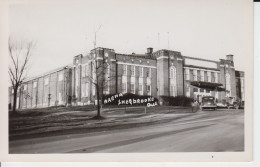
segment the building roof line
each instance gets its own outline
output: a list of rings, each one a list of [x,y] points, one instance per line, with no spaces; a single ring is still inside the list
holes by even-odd
[[[145,54],[124,54],[116,53],[116,57],[118,55],[125,56],[127,56],[137,58],[151,59],[154,60],[157,59],[151,55]]]
[[[188,68],[195,68],[208,70],[219,71],[221,71],[219,69],[215,68],[211,68],[200,66],[188,65],[184,65],[184,69],[185,67]]]
[[[202,58],[198,58],[187,56],[182,56],[185,58],[197,60],[207,61],[210,62],[219,63],[219,61],[211,60],[206,59]]]
[[[71,66],[71,64],[65,66],[63,66],[59,68],[57,68],[53,70],[43,73],[43,74],[28,78],[29,79],[24,80],[24,82],[28,82],[39,78],[42,77],[43,77],[50,74],[61,71],[62,70],[66,68],[70,68]]]
[[[181,55],[181,52],[180,51],[176,51],[167,49],[162,49],[158,50],[152,53],[155,53],[161,51],[166,51],[171,52],[180,53]]]

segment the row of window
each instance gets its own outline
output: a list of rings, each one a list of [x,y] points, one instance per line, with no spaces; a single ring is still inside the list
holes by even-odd
[[[151,77],[151,68],[143,67],[139,66],[135,67],[137,66],[129,65],[127,65],[123,64],[123,75],[127,75],[127,68],[130,68],[130,74],[131,76],[135,76],[135,71],[137,67],[138,71],[139,77],[147,77]],[[144,72],[144,68],[146,69],[145,72],[146,70],[145,76],[142,74],[144,74],[143,70]]]
[[[202,70],[198,70],[190,69],[186,68],[185,71],[185,79],[188,80],[198,81],[213,82],[218,83],[219,74],[217,72],[213,72]]]
[[[89,83],[83,83],[82,86],[82,97],[89,97],[90,85]],[[147,84],[144,84],[147,95],[151,95],[151,85]],[[130,83],[130,92],[134,94],[136,93],[135,90],[135,85],[134,83]],[[143,95],[143,84],[139,84],[138,90],[138,94],[141,95]],[[127,83],[122,83],[122,93],[127,93]],[[92,85],[92,95],[94,96],[96,91],[95,87],[96,86]],[[104,93],[109,93],[108,91],[110,90],[106,89],[103,89]]]
[[[37,94],[33,93],[25,92],[23,93],[23,97],[27,102],[28,98],[29,100],[34,101],[34,98],[38,98],[40,96],[36,93]],[[44,91],[46,92],[43,92],[42,97],[44,105],[46,103],[53,98],[53,95],[48,92]],[[61,103],[63,101],[62,97],[62,93],[59,89],[58,95],[59,96],[55,98],[59,101],[57,102]],[[40,104],[42,102],[40,101],[36,103]],[[27,103],[22,104],[25,106],[26,104]]]
[[[203,92],[208,93],[210,93],[210,90],[209,89],[205,89],[199,88],[201,89],[197,88],[193,88],[193,91],[196,92],[205,93]]]
[[[44,80],[44,84],[45,86],[49,85],[49,78],[45,78]],[[58,79],[58,81],[63,81],[63,74],[59,74]],[[37,87],[37,83],[39,82],[35,81],[33,83],[33,88],[36,88]],[[27,85],[25,84],[23,88],[23,90],[27,90]]]
[[[147,95],[151,95],[151,85],[147,84],[143,85],[144,84],[139,84],[138,89],[138,93],[139,95],[143,95],[143,87],[144,85]],[[134,94],[136,93],[135,90],[135,85],[134,83],[130,83],[130,92]],[[122,93],[127,93],[127,83],[122,83]]]

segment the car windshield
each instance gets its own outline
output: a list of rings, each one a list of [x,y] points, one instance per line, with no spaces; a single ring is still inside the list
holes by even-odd
[[[214,98],[212,97],[204,97],[202,100],[202,102],[213,102],[214,100]]]

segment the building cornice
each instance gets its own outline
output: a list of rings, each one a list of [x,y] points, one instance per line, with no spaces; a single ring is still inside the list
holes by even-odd
[[[188,56],[183,56],[184,59],[189,59],[198,60],[211,62],[215,63],[219,63],[219,61],[210,60],[201,58],[197,58]]]
[[[218,69],[214,69],[202,67],[190,66],[184,66],[184,69],[188,69],[197,70],[202,70],[202,69],[206,71],[216,72],[220,73],[220,70]]]
[[[29,78],[25,80],[24,81],[23,83],[32,81],[39,78],[52,74],[63,70],[67,68],[69,68],[73,66],[71,65],[66,65],[68,66],[64,66],[60,68],[50,71],[40,75],[33,77]]]
[[[169,57],[167,56],[161,56],[155,59],[158,59],[156,60],[163,59],[169,59]]]
[[[139,64],[128,63],[122,62],[117,62],[117,64],[121,64],[128,65],[137,66],[151,68],[156,68],[154,69],[158,68],[156,66],[152,66]]]
[[[147,59],[156,60],[156,59],[153,55],[149,55],[145,54],[144,55],[136,54],[122,54],[116,53],[116,57],[119,56],[124,56],[134,58],[140,58]]]

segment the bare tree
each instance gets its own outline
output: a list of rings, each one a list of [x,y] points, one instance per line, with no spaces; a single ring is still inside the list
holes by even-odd
[[[113,73],[111,67],[110,69],[110,65],[106,62],[104,57],[101,58],[101,59],[96,56],[98,56],[97,51],[96,42],[97,44],[97,33],[101,27],[100,25],[99,27],[94,33],[94,51],[93,55],[90,55],[89,60],[90,58],[91,66],[91,70],[90,70],[92,74],[90,75],[88,75],[89,80],[95,88],[95,91],[97,103],[97,115],[94,117],[98,119],[103,118],[101,117],[101,113],[100,111],[102,107],[103,96],[104,94],[104,90],[109,87],[109,84],[114,77],[115,76],[111,75]],[[100,102],[101,100],[101,104]]]
[[[102,103],[99,102],[102,101],[104,87],[108,85],[109,84],[105,84],[109,81],[105,80],[106,76],[105,75],[108,66],[107,63],[103,63],[103,61],[98,61],[97,59],[93,58],[91,61],[91,70],[92,74],[88,76],[90,82],[91,82],[95,89],[96,98],[97,102],[97,113],[96,117],[98,118],[102,118],[101,117],[100,109],[102,108]]]
[[[26,77],[26,73],[28,69],[28,63],[31,56],[33,47],[34,47],[34,43],[32,41],[26,42],[22,41],[18,42],[19,41],[13,41],[10,37],[9,39],[9,43],[8,47],[9,51],[9,58],[10,60],[8,68],[8,72],[12,86],[13,92],[13,112],[17,111],[16,110],[16,107],[18,91],[19,88],[25,79]]]

